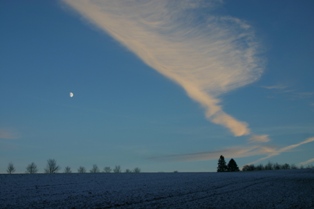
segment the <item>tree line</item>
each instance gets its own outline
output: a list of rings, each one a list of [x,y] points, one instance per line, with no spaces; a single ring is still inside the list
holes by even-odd
[[[305,167],[301,166],[299,167],[293,164],[281,164],[269,162],[265,165],[260,164],[256,166],[252,164],[253,165],[245,165],[242,169],[242,171],[250,171],[273,170],[279,170],[298,169],[302,169],[307,168],[314,169],[314,165],[309,165]],[[234,159],[230,159],[227,165],[223,155],[221,155],[218,162],[217,172],[235,172],[240,171],[239,167]],[[123,173],[121,168],[118,164],[113,168],[107,166],[101,171],[99,167],[95,163],[89,171],[89,173]],[[46,168],[44,169],[44,173],[51,174],[57,173],[62,169],[57,163],[55,159],[48,159],[47,162]],[[34,174],[38,172],[37,165],[33,162],[27,165],[25,173]],[[13,163],[9,163],[7,169],[7,174],[12,174],[16,171]],[[140,173],[141,169],[137,167],[132,170],[128,169],[125,170],[124,173]],[[77,170],[77,173],[88,173],[88,170],[84,166],[80,166]],[[64,169],[63,173],[72,173],[71,167],[67,166]]]
[[[256,166],[252,164],[243,166],[242,171],[253,171],[272,170],[280,170],[297,169],[301,169],[308,168],[313,169],[314,167],[313,165],[309,165],[306,167],[302,166],[302,165],[299,167],[293,164],[290,164],[292,165],[285,163],[286,164],[281,164],[269,162],[265,165],[260,164]],[[221,155],[218,161],[217,173],[218,172],[231,172],[240,171],[237,164],[234,159],[230,159],[229,163],[227,165],[223,155]]]
[[[281,164],[269,162],[265,165],[261,164],[257,165],[245,165],[242,169],[242,171],[254,171],[271,170],[281,170],[298,169],[302,169],[306,168],[313,169],[314,167],[313,165],[309,165],[305,167],[302,165],[299,167],[294,164],[289,164],[287,163]]]
[[[112,168],[108,166],[106,167],[101,171],[99,167],[98,167],[95,163],[89,171],[89,173],[102,173],[100,172],[107,173],[123,173],[122,168],[118,165],[117,165],[113,168]],[[55,159],[47,159],[47,164],[44,170],[44,173],[51,174],[58,173],[61,169],[61,168],[57,163]],[[26,166],[26,168],[25,173],[32,174],[38,173],[38,169],[36,164],[33,162]],[[13,163],[9,163],[7,167],[7,172],[8,174],[12,174],[16,171]],[[132,170],[128,169],[125,170],[124,173],[138,173],[142,172],[140,168],[137,167]],[[81,166],[77,169],[77,173],[88,173],[87,169],[83,166]],[[71,167],[67,166],[64,169],[63,173],[72,173],[72,171]]]

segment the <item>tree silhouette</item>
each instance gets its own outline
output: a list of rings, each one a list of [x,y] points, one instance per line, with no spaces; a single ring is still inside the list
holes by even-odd
[[[232,172],[239,171],[239,169],[237,165],[237,164],[234,159],[231,159],[229,162],[227,167],[229,172]]]
[[[104,170],[105,173],[110,173],[111,172],[111,168],[109,167],[105,167]]]
[[[140,168],[136,167],[137,168],[134,168],[133,172],[136,173],[140,173],[141,172]]]
[[[221,155],[218,161],[217,173],[218,172],[223,172],[227,171],[227,168],[226,163],[224,158],[225,157]]]
[[[282,164],[269,162],[264,166],[261,164],[257,166],[251,165],[245,165],[242,169],[242,171],[253,171],[270,170],[278,170],[295,169],[302,169],[302,167],[298,168],[298,167],[292,164],[293,165],[286,164],[288,163]]]
[[[119,166],[115,166],[115,168],[113,170],[114,173],[121,173],[121,167]]]
[[[99,173],[100,171],[97,165],[95,163],[90,171],[90,173]]]
[[[78,168],[78,173],[86,173],[86,171],[85,167],[81,166]]]
[[[256,166],[255,169],[256,170],[260,171],[263,170],[264,170],[264,166],[261,164],[260,164]]]
[[[47,167],[45,169],[45,173],[52,174],[57,173],[60,168],[57,164],[55,159],[49,159],[47,162]]]
[[[69,173],[67,174],[72,173],[71,168],[68,166],[66,166],[64,172],[65,173]]]
[[[284,169],[290,169],[290,165],[286,163],[282,165],[281,168]]]
[[[273,170],[273,166],[274,167],[273,163],[269,162],[264,166],[265,171],[266,170]]]
[[[14,173],[15,172],[15,168],[13,164],[14,163],[9,163],[7,169],[7,173],[10,174]]]
[[[243,165],[242,171],[252,171],[256,170],[256,169],[254,165],[245,165],[244,167]]]
[[[37,167],[35,163],[33,162],[27,166],[26,169],[26,173],[32,174],[37,173],[38,169],[37,171]]]

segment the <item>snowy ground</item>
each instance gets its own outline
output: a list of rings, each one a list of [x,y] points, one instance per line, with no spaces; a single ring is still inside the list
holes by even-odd
[[[129,174],[56,174],[52,175],[44,174],[28,174],[0,175],[0,208],[114,208],[314,208],[314,170],[306,169],[302,170],[225,173],[151,173]]]

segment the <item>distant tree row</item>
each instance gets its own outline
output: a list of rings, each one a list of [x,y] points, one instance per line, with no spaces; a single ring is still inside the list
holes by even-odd
[[[264,165],[260,164],[256,166],[252,164],[253,165],[245,165],[242,169],[242,171],[253,171],[270,170],[280,170],[297,169],[312,168],[313,170],[314,166],[312,165],[308,165],[307,167],[301,166],[299,167],[293,164],[287,164],[289,163],[281,164],[268,162],[266,165]]]
[[[45,173],[50,174],[59,173],[57,172],[61,169],[60,167],[57,163],[55,159],[48,159],[47,162],[46,168],[44,170]],[[34,174],[38,172],[37,165],[33,162],[26,167],[26,171],[25,172],[29,174]],[[104,173],[112,173],[110,172],[117,173],[123,173],[121,167],[117,165],[112,169],[109,167],[105,167],[103,170]],[[7,168],[7,172],[8,174],[12,174],[15,172],[15,168],[13,164],[14,163],[9,163]],[[92,168],[89,172],[92,173],[100,173],[102,172],[95,163]],[[141,169],[137,167],[132,170],[128,169],[125,170],[125,173],[140,173]],[[77,170],[78,173],[87,173],[86,167],[80,166]],[[64,170],[64,173],[72,173],[71,167],[67,166],[66,166]]]
[[[230,160],[226,166],[226,160],[225,162],[224,156],[221,155],[218,161],[217,173],[218,172],[235,172],[240,171],[238,166],[234,159],[230,159]]]

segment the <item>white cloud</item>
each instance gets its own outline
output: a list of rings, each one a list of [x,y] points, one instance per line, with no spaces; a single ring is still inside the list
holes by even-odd
[[[291,145],[275,150],[273,150],[270,154],[265,157],[259,159],[253,162],[247,164],[255,164],[261,161],[271,158],[271,157],[279,155],[284,152],[287,152],[291,150],[304,144],[311,143],[309,142],[314,142],[314,137],[311,137],[299,143]]]
[[[310,159],[306,161],[298,163],[301,165],[307,165],[314,162],[314,158]]]
[[[257,145],[238,147],[232,147],[225,149],[213,151],[205,152],[192,153],[186,154],[170,155],[158,157],[153,157],[149,159],[155,160],[168,161],[198,161],[215,160],[221,155],[228,158],[241,158],[245,157],[262,155],[266,155],[266,157],[263,157],[255,161],[247,164],[255,164],[261,161],[271,158],[271,157],[279,155],[284,152],[287,152],[300,146],[314,141],[314,136],[299,143],[287,146],[279,149],[272,146],[263,146]],[[300,164],[311,163],[313,159],[309,160]]]
[[[272,90],[283,90],[288,88],[288,86],[280,84],[276,85],[268,86],[261,86],[264,88]]]
[[[1,130],[0,128],[0,139],[16,139],[18,138],[18,134],[16,132],[11,129],[6,129],[2,128]]]
[[[246,135],[250,133],[248,126],[245,122],[240,121],[223,111],[218,96],[224,93],[253,82],[259,78],[261,73],[260,62],[256,57],[257,45],[254,41],[254,36],[249,25],[243,21],[236,18],[216,15],[212,12],[213,6],[222,1],[194,1],[186,0],[178,1],[156,0],[105,0],[101,1],[85,0],[63,0],[69,5],[76,10],[88,20],[109,34],[135,54],[145,63],[163,75],[180,85],[187,93],[189,97],[201,104],[205,110],[207,119],[214,123],[226,127],[236,136]]]
[[[249,140],[250,142],[254,142],[265,143],[270,141],[270,140],[268,136],[269,135],[252,135],[250,139]]]
[[[272,91],[273,91],[278,94],[283,94],[287,96],[288,96],[288,98],[292,100],[307,99],[312,98],[314,94],[313,92],[301,92],[294,89],[288,87],[290,86],[279,84],[275,85],[267,86],[263,86],[261,87]]]
[[[168,161],[200,161],[213,160],[217,160],[220,155],[222,155],[227,158],[239,158],[253,156],[259,155],[263,155],[271,153],[275,150],[275,148],[268,146],[246,146],[242,147],[233,147],[225,149],[213,151],[185,154],[174,155],[170,155],[159,157],[152,157],[151,159],[155,160]]]

